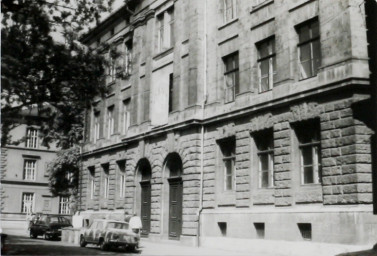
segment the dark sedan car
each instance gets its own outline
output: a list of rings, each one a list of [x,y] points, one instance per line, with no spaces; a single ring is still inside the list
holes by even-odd
[[[72,226],[70,221],[66,218],[61,216],[42,215],[41,217],[33,222],[30,227],[30,237],[35,238],[37,238],[37,236],[43,236],[46,240],[54,238],[59,238],[61,235],[61,229],[65,227],[70,227]]]

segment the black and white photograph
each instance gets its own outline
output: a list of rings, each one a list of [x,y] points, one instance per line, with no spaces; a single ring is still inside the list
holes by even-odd
[[[44,255],[257,256],[377,256],[377,0],[1,0],[1,136],[0,217],[1,255]]]

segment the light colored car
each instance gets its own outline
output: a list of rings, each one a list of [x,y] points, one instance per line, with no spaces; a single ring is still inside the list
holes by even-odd
[[[102,250],[106,250],[112,247],[121,247],[128,248],[132,250],[136,250],[138,248],[140,239],[140,235],[135,232],[130,228],[128,223],[114,220],[100,219],[95,219],[90,226],[81,230],[80,239],[80,246],[85,247],[88,243],[95,244],[99,245]]]

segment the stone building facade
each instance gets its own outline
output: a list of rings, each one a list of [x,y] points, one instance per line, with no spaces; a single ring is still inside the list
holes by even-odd
[[[107,217],[122,219],[125,212],[135,212],[143,219],[143,235],[153,239],[176,239],[189,244],[210,244],[222,237],[227,240],[260,238],[341,243],[370,243],[377,235],[377,217],[373,215],[371,137],[374,131],[368,124],[375,115],[368,106],[371,92],[364,7],[357,0],[249,0],[203,1],[165,0],[149,1],[130,1],[82,38],[84,43],[108,56],[114,65],[109,67],[106,80],[108,87],[107,95],[94,101],[87,113],[86,143],[83,150],[84,168],[80,178],[81,213],[89,219]],[[121,52],[117,56],[111,52]]]
[[[48,164],[56,157],[56,151],[59,150],[54,143],[51,143],[49,148],[42,144],[42,135],[40,130],[44,117],[39,115],[36,108],[22,110],[11,120],[3,121],[10,123],[9,140],[7,144],[1,146],[1,217],[2,227],[7,227],[10,225],[14,228],[22,226],[27,217],[34,213],[40,213],[70,215],[69,197],[53,197],[49,189],[49,174],[47,171]]]

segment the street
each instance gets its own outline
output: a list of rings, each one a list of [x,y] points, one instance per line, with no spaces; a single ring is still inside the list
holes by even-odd
[[[29,236],[16,234],[14,235],[9,235],[6,239],[4,247],[2,251],[2,255],[120,255],[118,254],[127,255],[250,255],[250,253],[231,251],[217,249],[190,247],[172,243],[157,243],[146,241],[142,241],[139,249],[136,253],[121,249],[113,249],[109,251],[101,251],[99,247],[91,245],[88,245],[84,248],[72,244],[64,243],[59,240],[53,241],[48,241],[39,236],[36,240],[28,237]],[[258,256],[255,253],[254,256]]]

